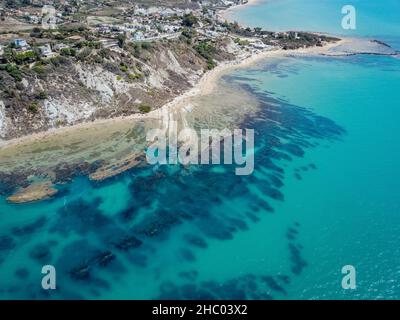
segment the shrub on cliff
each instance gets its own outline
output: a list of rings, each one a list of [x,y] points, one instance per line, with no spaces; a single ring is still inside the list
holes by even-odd
[[[145,104],[140,104],[138,107],[139,111],[142,113],[147,113],[151,111],[151,107],[149,105]]]
[[[34,101],[30,103],[29,103],[28,107],[28,111],[32,113],[36,113],[38,112],[40,107],[38,103]]]
[[[197,52],[204,58],[208,60],[211,59],[213,59],[213,56],[216,52],[216,48],[212,45],[206,42],[202,42],[200,43],[194,47]]]
[[[190,44],[194,41],[193,40],[197,33],[194,29],[188,28],[184,28],[182,31],[180,39],[183,41],[184,41],[189,44]]]
[[[128,75],[128,79],[131,80],[135,80],[139,79],[143,77],[143,74],[139,73],[131,73],[129,74]]]
[[[91,53],[92,51],[92,49],[88,47],[86,47],[80,51],[77,55],[77,59],[81,61],[83,61],[87,59]]]
[[[49,59],[49,61],[53,66],[58,67],[63,64],[64,64],[68,63],[68,59],[66,57],[60,56],[55,56],[57,57],[53,57]]]
[[[48,97],[47,93],[44,91],[39,91],[41,92],[36,93],[35,97],[38,99],[43,100],[47,99]]]
[[[207,61],[207,66],[208,70],[211,70],[215,68],[217,64],[216,63],[213,59],[209,58]]]
[[[40,62],[36,63],[35,64],[32,68],[32,72],[33,71],[38,74],[45,74],[46,72],[45,68],[44,68],[42,63]]]
[[[125,72],[125,73],[128,72],[128,68],[125,64],[121,63],[119,69],[120,67],[120,71]]]
[[[8,74],[13,77],[15,81],[22,81],[22,74],[18,67],[16,65],[10,64],[6,64],[4,65],[0,65],[0,70],[4,70],[7,71]]]
[[[18,64],[29,63],[34,61],[38,58],[38,54],[36,52],[32,51],[27,51],[25,52],[17,53],[14,58],[16,63]]]
[[[60,50],[60,54],[63,56],[76,56],[76,50],[73,48],[63,48]]]
[[[198,23],[198,18],[191,14],[188,14],[184,16],[182,20],[182,25],[188,27],[192,27]]]

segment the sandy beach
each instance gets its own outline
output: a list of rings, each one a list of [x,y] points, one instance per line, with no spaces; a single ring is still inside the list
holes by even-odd
[[[231,7],[226,10],[225,10],[220,13],[221,17],[226,19],[229,20],[230,20],[231,16],[232,13],[243,9],[244,7],[253,6],[257,5],[266,0],[248,0],[248,2],[243,4]]]
[[[210,94],[215,88],[219,80],[222,76],[231,72],[237,69],[248,67],[264,59],[288,56],[299,56],[303,55],[310,56],[314,55],[331,56],[336,56],[362,53],[382,54],[378,49],[375,53],[370,41],[350,38],[342,38],[337,42],[324,44],[322,47],[312,47],[292,50],[274,49],[252,52],[246,52],[238,56],[235,60],[221,63],[214,69],[205,73],[196,85],[160,108],[152,111],[146,114],[135,114],[127,116],[105,119],[99,119],[89,122],[84,122],[69,126],[53,128],[45,131],[5,141],[0,141],[0,150],[6,148],[32,142],[36,142],[57,135],[64,135],[73,131],[77,132],[81,131],[85,131],[92,128],[99,129],[106,124],[109,126],[130,123],[136,121],[142,121],[151,119],[158,120],[166,119],[173,112],[178,112],[186,107],[191,105],[190,101],[195,97]],[[241,5],[234,6],[226,10],[221,11],[220,15],[229,19],[229,13],[235,10],[240,10],[247,6],[257,5],[261,0],[250,0],[246,3]]]
[[[312,55],[327,54],[331,48],[342,44],[344,40],[334,43],[329,43],[322,47],[312,47],[304,49],[289,50],[275,49],[257,52],[250,52],[243,55],[232,61],[220,63],[217,67],[210,71],[206,72],[195,86],[183,94],[177,97],[162,107],[145,114],[134,114],[129,116],[119,117],[108,119],[100,119],[90,122],[86,122],[74,125],[57,128],[53,128],[43,132],[36,133],[26,136],[1,142],[0,147],[3,148],[17,145],[23,143],[32,142],[36,142],[54,135],[63,135],[74,130],[84,130],[93,127],[98,127],[104,124],[116,124],[124,122],[141,121],[149,119],[160,120],[167,114],[171,112],[176,112],[190,104],[190,100],[199,95],[206,95],[212,92],[215,88],[219,79],[224,75],[229,73],[237,69],[249,67],[259,61],[268,58],[273,58],[290,55]]]
[[[175,98],[171,101],[160,108],[152,111],[146,114],[137,114],[107,119],[99,119],[89,122],[84,122],[69,126],[53,128],[46,131],[40,132],[17,138],[4,141],[0,141],[0,150],[6,148],[32,142],[36,142],[57,135],[63,135],[74,132],[85,131],[92,128],[100,130],[102,126],[106,124],[109,126],[113,125],[126,124],[127,122],[142,121],[151,119],[158,120],[166,119],[172,112],[178,112],[189,105],[191,105],[190,101],[195,97],[211,93],[215,88],[218,81],[222,76],[231,72],[236,69],[245,68],[250,66],[261,60],[278,57],[300,55],[345,55],[349,53],[341,48],[348,48],[353,46],[353,39],[346,38],[334,43],[330,43],[326,44],[322,47],[313,47],[302,49],[291,50],[275,49],[252,52],[246,52],[237,57],[235,60],[221,63],[214,69],[205,73],[196,85],[183,94]],[[262,0],[250,0],[245,4],[235,6],[220,12],[221,15],[225,17],[233,10],[239,10],[246,6],[256,5]],[[330,50],[336,47],[342,50]]]

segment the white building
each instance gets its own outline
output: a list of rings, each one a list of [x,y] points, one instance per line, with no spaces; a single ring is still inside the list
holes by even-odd
[[[145,37],[143,33],[139,31],[135,33],[131,39],[133,40],[131,41],[141,41],[145,40]]]
[[[53,52],[49,44],[46,44],[46,45],[39,47],[39,49],[41,53],[42,56],[46,58],[50,58],[55,56],[57,54]]]
[[[17,48],[28,47],[28,45],[26,41],[27,40],[21,39],[15,39],[14,42],[14,44]]]
[[[169,8],[162,10],[160,13],[161,16],[164,17],[171,17],[175,15],[176,13],[175,11]]]
[[[63,43],[59,43],[55,45],[54,45],[53,49],[56,51],[59,51],[63,49],[69,48],[70,47]]]
[[[176,32],[178,31],[180,27],[179,26],[171,25],[161,25],[160,27],[163,32],[170,33]]]
[[[38,16],[31,15],[27,18],[29,18],[29,22],[33,24],[38,24],[42,21],[41,20]]]
[[[220,34],[218,32],[210,30],[206,30],[205,33],[206,35],[212,38],[217,38]]]
[[[104,48],[109,48],[118,47],[119,43],[118,40],[112,39],[100,39],[100,42]]]
[[[143,8],[138,8],[134,10],[135,15],[148,16],[160,13],[163,10],[160,8],[155,7],[151,7],[147,9]]]
[[[144,8],[138,8],[133,12],[137,15],[141,15],[144,16],[148,15],[148,13],[146,9]]]

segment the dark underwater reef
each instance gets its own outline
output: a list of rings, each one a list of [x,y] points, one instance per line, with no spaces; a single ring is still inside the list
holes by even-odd
[[[176,274],[185,284],[177,284],[172,281],[160,282],[158,295],[150,298],[173,299],[269,299],[286,296],[291,277],[300,275],[307,263],[302,256],[302,246],[298,239],[300,225],[296,222],[288,228],[286,237],[290,266],[288,275],[247,274],[222,282],[217,279],[199,282],[196,267],[196,251],[207,250],[210,240],[229,241],[240,231],[247,230],[265,216],[274,212],[274,201],[284,201],[283,187],[286,173],[284,163],[303,156],[307,149],[315,147],[325,141],[340,140],[346,131],[329,119],[317,115],[307,109],[274,98],[269,94],[257,92],[249,86],[243,85],[260,99],[262,107],[256,116],[247,118],[239,127],[244,128],[254,128],[256,136],[255,171],[261,174],[246,176],[235,176],[235,166],[224,166],[225,171],[215,171],[212,166],[184,167],[174,170],[167,166],[134,168],[118,176],[103,182],[90,182],[91,188],[101,188],[123,179],[129,181],[129,205],[114,215],[109,215],[102,210],[102,198],[88,199],[83,197],[61,205],[64,197],[75,192],[68,183],[62,187],[62,192],[48,202],[61,203],[52,216],[40,216],[32,223],[2,231],[0,235],[0,265],[5,262],[10,252],[28,248],[26,259],[37,265],[52,264],[56,267],[59,281],[57,293],[47,292],[40,289],[30,271],[22,266],[15,270],[15,286],[0,288],[0,297],[44,299],[50,298],[77,299],[96,298],[114,289],[110,279],[114,277],[121,279],[134,268],[146,268],[153,259],[157,259],[158,247],[179,235],[179,245],[174,252],[177,264],[184,263],[184,270],[177,267]],[[82,167],[74,168],[69,167],[59,172],[60,179],[67,181],[73,176],[88,172],[91,165],[96,168],[98,164],[86,164]],[[37,234],[46,234],[46,240],[31,245],[29,240]],[[295,170],[300,180],[300,173],[317,168],[314,163]],[[240,201],[243,206],[226,210],[223,203]],[[189,224],[192,231],[180,233]],[[3,188],[7,191],[7,180],[3,181]],[[154,274],[154,281],[158,282],[158,275]]]

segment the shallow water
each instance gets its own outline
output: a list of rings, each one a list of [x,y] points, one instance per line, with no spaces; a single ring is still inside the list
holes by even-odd
[[[260,0],[257,5],[244,7],[239,10],[234,10],[228,13],[228,17],[241,23],[247,25],[254,27],[263,27],[269,30],[276,31],[298,30],[307,31],[326,32],[339,35],[348,36],[362,36],[376,38],[386,41],[400,51],[400,44],[396,36],[400,36],[400,26],[398,22],[400,18],[400,2],[396,0],[383,0],[379,1],[371,0],[354,0],[350,2],[341,0]],[[355,7],[356,11],[356,30],[344,30],[342,27],[342,19],[344,16],[341,12],[344,5],[351,5]]]
[[[138,168],[103,183],[93,183],[83,176],[62,187],[60,193],[54,200],[20,206],[1,203],[2,297],[23,298],[254,298],[359,298],[395,297],[399,295],[399,284],[395,277],[398,270],[396,266],[398,236],[398,201],[395,196],[399,173],[394,165],[400,156],[394,147],[398,138],[389,131],[395,129],[395,104],[391,103],[398,95],[394,87],[399,80],[399,72],[382,71],[372,56],[349,59],[280,59],[225,77],[224,81],[239,84],[245,82],[245,88],[258,97],[262,105],[258,114],[242,121],[241,128],[256,128],[256,170],[254,175],[246,177],[234,176],[233,168],[208,166],[184,168],[175,166]],[[343,292],[339,286],[341,266],[351,263],[360,268],[360,289],[353,295]],[[59,289],[48,296],[40,289],[40,267],[43,263],[56,265]],[[385,69],[397,71],[399,66],[395,59],[385,58]],[[370,155],[372,151],[390,158],[380,161]],[[365,130],[371,134],[365,140]],[[303,96],[304,89],[311,93]],[[343,78],[344,71],[350,76]],[[328,116],[335,122],[319,115]]]
[[[151,298],[260,299],[317,299],[400,298],[399,206],[400,160],[398,124],[399,108],[400,60],[387,57],[356,56],[343,58],[286,58],[263,61],[256,66],[225,76],[215,94],[194,101],[194,110],[185,117],[192,126],[233,126],[256,129],[255,172],[250,176],[234,176],[234,166],[176,166],[140,167],[103,182],[93,182],[79,173],[72,181],[59,186],[59,194],[52,200],[22,205],[11,205],[0,197],[0,298],[78,298],[147,299]],[[47,292],[40,288],[41,268],[45,264],[53,264],[57,270],[57,291]],[[355,265],[357,272],[357,291],[346,291],[341,288],[341,267],[348,264]],[[116,149],[129,150],[138,144],[126,143],[117,133],[112,143]],[[49,150],[37,153],[47,159]]]
[[[396,119],[399,114],[398,103],[399,99],[400,65],[398,59],[366,56],[341,59],[309,59],[284,62],[275,74],[254,72],[249,74],[280,98],[284,97],[295,104],[310,106],[312,110],[335,121],[348,131],[342,142],[326,145],[310,150],[295,168],[300,168],[302,179],[299,183],[295,177],[289,177],[283,190],[287,200],[276,211],[283,215],[294,215],[302,225],[301,234],[304,254],[309,264],[302,276],[296,279],[290,297],[295,298],[364,298],[368,299],[383,298],[400,298],[399,235],[399,202],[397,192],[400,182],[400,171],[397,164],[400,159],[398,125]],[[344,292],[340,286],[340,268],[346,264],[354,265],[358,271],[358,289],[353,292]],[[312,172],[308,170],[302,172],[301,165],[314,162],[319,170]]]

